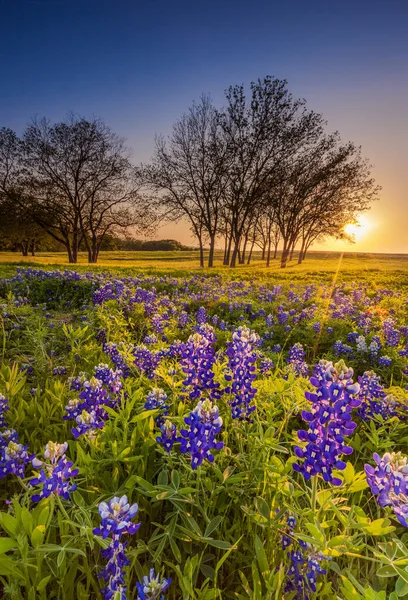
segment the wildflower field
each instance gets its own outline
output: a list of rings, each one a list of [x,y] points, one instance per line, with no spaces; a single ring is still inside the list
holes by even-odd
[[[356,263],[343,271],[333,259],[325,271],[313,264],[281,273],[254,268],[203,272],[178,265],[176,269],[121,269],[65,270],[42,265],[0,266],[1,356],[0,393],[0,598],[16,600],[138,599],[142,600],[283,599],[395,600],[408,596],[408,279],[404,260],[395,257],[392,269],[374,260],[360,270]]]

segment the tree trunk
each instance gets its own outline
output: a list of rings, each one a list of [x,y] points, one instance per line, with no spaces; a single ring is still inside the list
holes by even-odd
[[[289,251],[289,245],[287,240],[284,240],[284,242],[281,259],[281,268],[286,268],[287,264],[288,257]]]
[[[232,240],[232,236],[231,234],[228,238],[228,241],[226,245],[226,248],[224,256],[224,260],[223,264],[225,265],[229,265],[230,261],[231,254]]]
[[[278,243],[276,243],[274,247],[274,252],[273,259],[276,259],[277,257],[278,247]]]
[[[239,251],[239,245],[236,243],[233,250],[231,259],[230,263],[230,267],[233,268],[237,267],[236,266],[238,253]]]
[[[22,255],[26,257],[27,255],[28,257],[28,251],[29,247],[28,242],[24,241],[25,242],[21,242],[21,247]]]
[[[268,267],[270,266],[271,252],[271,238],[269,238],[268,243],[267,254],[266,267]]]
[[[292,261],[295,247],[295,242],[294,242],[291,247],[289,261]]]
[[[211,268],[214,266],[214,262],[215,244],[215,235],[211,235],[213,236],[210,236],[210,245],[208,261],[208,267]]]
[[[264,260],[265,260],[266,252],[266,243],[264,243],[262,247],[262,254],[261,259]]]
[[[250,265],[251,260],[254,247],[255,243],[255,238],[252,242],[250,249],[249,255],[248,256],[247,265]]]
[[[31,245],[31,255],[34,256],[36,255],[36,245],[35,240],[32,240]]]
[[[299,253],[298,260],[298,264],[302,264],[302,263],[304,256],[303,257],[305,250],[305,242],[306,241],[302,240],[302,244]]]
[[[200,237],[199,242],[200,260],[200,268],[204,268],[204,250],[202,240]]]

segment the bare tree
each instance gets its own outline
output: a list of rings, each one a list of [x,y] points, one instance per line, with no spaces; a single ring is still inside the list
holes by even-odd
[[[66,247],[70,262],[76,263],[80,241],[85,244],[90,262],[96,262],[103,236],[115,226],[132,224],[132,205],[137,199],[137,187],[132,185],[132,167],[129,160],[129,151],[125,148],[124,140],[111,131],[100,119],[89,120],[70,114],[67,121],[53,125],[45,119],[36,120],[28,127],[24,136],[25,162],[25,190],[33,205],[41,214],[37,222],[54,238]]]
[[[156,190],[157,202],[162,209],[164,217],[175,220],[183,218],[189,222],[192,231],[198,241],[200,249],[200,265],[204,267],[204,242],[209,241],[209,251],[208,266],[213,267],[216,236],[219,230],[226,166],[226,144],[216,117],[216,112],[209,97],[204,95],[198,104],[194,104],[189,110],[174,126],[171,136],[166,140],[161,136],[156,138],[156,147],[152,164],[145,166],[143,170],[145,184]]]

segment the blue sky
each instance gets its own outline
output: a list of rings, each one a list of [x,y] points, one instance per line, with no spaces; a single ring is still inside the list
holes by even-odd
[[[224,91],[230,84],[245,83],[268,74],[287,79],[294,94],[306,98],[310,107],[323,113],[332,129],[338,129],[343,137],[362,145],[365,153],[375,165],[374,175],[383,187],[382,199],[369,214],[376,236],[361,236],[355,250],[408,251],[405,231],[408,220],[408,188],[406,174],[408,158],[408,3],[404,1],[354,0],[277,3],[254,0],[246,2],[225,0],[201,2],[151,0],[147,2],[120,0],[0,0],[0,126],[8,126],[20,133],[33,115],[47,116],[54,120],[61,119],[71,110],[85,116],[99,115],[116,131],[127,138],[136,162],[149,159],[155,133],[169,133],[172,124],[202,92],[210,93],[216,104],[222,105]],[[182,237],[186,241],[189,233],[183,230]]]

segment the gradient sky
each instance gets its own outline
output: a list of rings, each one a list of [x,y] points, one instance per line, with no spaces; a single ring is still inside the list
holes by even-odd
[[[169,133],[172,124],[202,92],[210,93],[215,103],[222,106],[224,90],[231,84],[245,83],[268,74],[287,79],[293,94],[306,98],[309,107],[323,113],[331,130],[339,130],[344,140],[350,139],[361,145],[374,166],[374,175],[383,188],[380,200],[366,216],[367,227],[361,229],[358,242],[353,246],[330,242],[320,248],[391,252],[408,252],[408,4],[405,0],[293,0],[287,3],[258,0],[209,0],[205,2],[158,0],[0,0],[0,126],[8,126],[21,133],[33,115],[46,116],[54,120],[63,119],[70,110],[85,116],[100,116],[117,132],[127,138],[135,162],[148,160],[152,152],[155,133]],[[174,237],[186,243],[191,241],[187,227],[165,227],[159,237]]]

